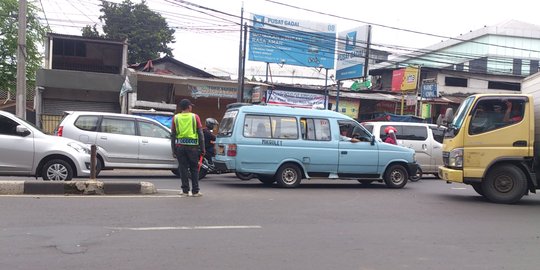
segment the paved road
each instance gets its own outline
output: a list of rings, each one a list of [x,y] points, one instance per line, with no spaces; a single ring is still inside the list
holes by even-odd
[[[390,190],[381,185],[363,186],[354,181],[309,181],[294,190],[262,186],[257,180],[241,181],[230,175],[211,175],[201,182],[203,198],[181,198],[177,196],[179,181],[166,172],[114,171],[104,173],[99,177],[105,181],[147,180],[153,182],[161,193],[155,196],[0,196],[0,269],[277,269],[512,269],[537,269],[540,264],[540,195],[533,195],[526,197],[517,205],[498,205],[487,202],[466,186],[450,185],[438,180],[428,179],[409,184],[402,190]]]

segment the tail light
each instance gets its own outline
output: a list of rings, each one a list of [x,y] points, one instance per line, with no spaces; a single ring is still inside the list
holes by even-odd
[[[59,126],[57,131],[56,134],[56,135],[61,137],[63,134],[63,126]]]
[[[229,144],[227,148],[227,156],[236,156],[237,152],[237,145],[235,144]]]

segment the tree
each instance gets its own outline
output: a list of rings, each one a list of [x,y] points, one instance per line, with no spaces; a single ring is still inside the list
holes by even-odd
[[[17,58],[18,36],[18,0],[1,0],[0,5],[0,90],[9,91],[15,98],[16,88]],[[27,89],[35,89],[35,82],[36,72],[41,66],[43,57],[39,50],[42,48],[45,37],[49,27],[42,26],[39,21],[37,16],[39,9],[29,1],[27,4],[27,21],[26,44],[26,80]]]
[[[100,11],[104,14],[99,17],[104,24],[103,29],[104,34],[103,37],[119,40],[127,39],[128,43],[128,63],[137,63],[144,62],[150,59],[160,58],[160,52],[166,55],[172,57],[172,49],[167,45],[174,42],[174,29],[169,28],[165,19],[159,14],[149,9],[144,0],[139,4],[134,4],[129,0],[125,0],[120,4],[102,0]],[[94,36],[99,33],[95,27],[86,26],[83,30],[83,36]]]

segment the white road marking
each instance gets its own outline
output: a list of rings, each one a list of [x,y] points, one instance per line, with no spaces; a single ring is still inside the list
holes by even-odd
[[[38,198],[102,198],[100,199],[109,198],[181,198],[181,196],[176,194],[171,194],[165,195],[161,194],[147,195],[75,195],[71,194],[67,195],[46,195],[48,194],[40,195],[21,194],[19,195],[0,195],[0,198],[5,197],[15,197]]]
[[[110,229],[120,230],[143,231],[151,231],[174,230],[204,230],[227,229],[261,229],[262,227],[258,225],[248,225],[244,226],[188,226],[166,227],[114,227]]]
[[[463,188],[465,187],[461,188],[450,188],[453,190],[467,190],[467,188]]]

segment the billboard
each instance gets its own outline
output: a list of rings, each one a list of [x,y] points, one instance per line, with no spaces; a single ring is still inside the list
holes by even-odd
[[[334,69],[335,52],[336,26],[333,24],[319,23],[301,20],[297,18],[285,18],[281,17],[256,14],[252,14],[252,26],[249,36],[249,43],[248,60],[256,61],[310,67]]]
[[[268,90],[266,93],[266,102],[267,104],[287,106],[293,107],[310,108],[325,108],[325,96],[319,94],[299,92],[286,91],[282,90]]]
[[[394,92],[417,90],[417,85],[419,73],[419,67],[407,67],[399,70],[394,70],[392,74],[392,82],[391,91]]]
[[[368,25],[345,31],[338,33],[338,54],[336,66],[336,80],[343,80],[363,77],[364,68],[369,27]]]

